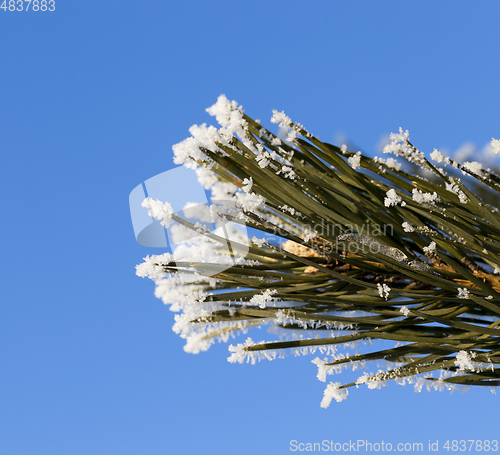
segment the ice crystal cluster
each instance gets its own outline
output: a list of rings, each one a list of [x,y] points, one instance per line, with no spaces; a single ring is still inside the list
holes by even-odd
[[[406,161],[370,157],[319,140],[283,112],[273,111],[271,123],[280,129],[275,134],[245,114],[241,106],[222,95],[207,111],[220,126],[194,125],[189,130],[191,136],[173,147],[174,162],[196,172],[200,185],[211,192],[212,201],[201,209],[198,222],[182,214],[194,209],[190,204],[176,214],[168,202],[146,198],[142,206],[180,241],[172,252],[149,256],[135,270],[140,277],[149,277],[155,284],[155,295],[176,312],[173,330],[186,340],[185,350],[193,354],[207,350],[214,341],[228,341],[230,337],[246,336],[230,345],[228,360],[232,363],[272,360],[289,355],[322,355],[313,359],[319,381],[327,382],[327,376],[360,370],[353,382],[328,382],[320,407],[347,399],[349,387],[377,389],[392,381],[400,385],[413,384],[417,392],[423,389],[449,390],[470,385],[494,387],[500,385],[500,278],[493,273],[500,270],[500,216],[498,211],[500,176],[475,161],[458,162],[435,149],[429,154],[432,162],[410,142],[409,132],[399,128],[383,151]],[[269,340],[256,342],[245,333],[267,324]],[[500,154],[500,141],[492,138],[489,151]],[[210,230],[209,223],[219,223],[220,228]]]

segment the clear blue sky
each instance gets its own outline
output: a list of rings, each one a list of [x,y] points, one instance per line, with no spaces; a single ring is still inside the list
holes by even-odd
[[[249,115],[268,121],[273,109],[282,110],[326,141],[333,141],[340,132],[371,153],[382,136],[401,127],[409,129],[413,143],[428,154],[434,147],[455,149],[468,140],[481,146],[500,135],[499,32],[500,3],[493,1],[252,1],[77,1],[57,0],[55,12],[6,12],[0,8],[0,130],[2,233],[0,345],[0,455],[290,454],[290,440],[309,442],[365,439],[371,442],[424,442],[451,439],[499,439],[498,397],[483,389],[464,394],[416,392],[410,387],[391,386],[381,390],[354,389],[346,401],[320,409],[323,387],[309,358],[279,360],[250,366],[227,363],[227,345],[219,344],[199,355],[184,354],[182,341],[171,330],[173,315],[153,294],[153,283],[135,276],[135,265],[152,251],[135,243],[128,205],[128,193],[142,181],[173,167],[171,146],[186,137],[191,124],[212,121],[204,110],[222,93],[242,104]]]

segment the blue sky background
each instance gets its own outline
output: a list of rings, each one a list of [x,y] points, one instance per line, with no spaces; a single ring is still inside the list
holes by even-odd
[[[97,1],[73,2],[57,0],[55,12],[6,12],[0,9],[0,127],[2,235],[0,345],[0,453],[5,455],[196,454],[286,454],[292,439],[302,442],[365,440],[372,442],[423,442],[452,439],[499,439],[498,397],[483,389],[464,394],[414,392],[411,387],[390,386],[378,391],[354,389],[346,401],[320,409],[324,389],[309,358],[291,358],[254,365],[235,365],[227,363],[227,345],[219,344],[199,355],[184,354],[182,341],[171,330],[173,315],[153,294],[153,283],[134,276],[136,264],[153,251],[135,243],[128,205],[128,194],[138,183],[173,167],[171,146],[187,137],[190,125],[212,121],[205,111],[223,93],[242,104],[249,115],[267,122],[273,108],[282,111],[328,142],[343,134],[372,154],[382,136],[401,127],[409,129],[412,142],[426,153],[446,147],[453,151],[467,141],[481,146],[500,135],[499,31],[500,4],[495,1],[255,1],[179,2]]]

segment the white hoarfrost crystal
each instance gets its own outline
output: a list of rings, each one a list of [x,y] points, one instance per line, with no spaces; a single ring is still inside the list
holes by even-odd
[[[204,167],[198,167],[195,171],[198,177],[198,180],[202,186],[206,189],[211,189],[215,184],[219,182],[219,181],[216,174],[212,171],[211,170]]]
[[[393,158],[388,158],[386,161],[386,165],[389,167],[398,171],[400,170],[402,165]]]
[[[348,389],[340,389],[341,383],[334,383],[330,382],[327,386],[324,392],[324,396],[321,402],[321,407],[327,409],[334,398],[338,403],[346,399],[348,395]]]
[[[463,167],[467,170],[473,173],[478,175],[482,175],[482,164],[478,162],[465,162],[464,164],[463,162]]]
[[[435,203],[440,201],[440,199],[436,192],[430,193],[424,193],[420,190],[414,188],[412,192],[412,197],[414,201],[420,204],[424,203],[428,203],[429,204],[434,205]]]
[[[458,196],[461,203],[467,203],[468,199],[466,195],[454,181],[451,182],[453,183],[445,183],[446,190],[451,192],[457,195]]]
[[[244,179],[242,183],[242,189],[245,193],[249,193],[253,185],[253,180],[251,176],[249,179],[247,178]]]
[[[233,135],[237,135],[245,145],[254,152],[256,151],[251,141],[249,140],[247,130],[247,123],[243,117],[243,111],[241,107],[237,105],[236,101],[229,101],[224,95],[220,95],[216,103],[207,109],[208,114],[216,117],[217,122],[221,125],[220,129],[205,124],[199,125],[194,125],[188,130],[192,136],[173,146],[174,158],[174,163],[183,165],[188,168],[197,169],[200,161],[207,163],[209,168],[216,163],[201,149],[206,149],[214,153],[218,153],[226,157],[227,153],[218,148],[217,143],[221,143],[230,146]]]
[[[403,156],[409,161],[417,164],[421,166],[425,165],[425,156],[422,152],[415,148],[410,145],[409,138],[409,134],[408,130],[405,131],[401,128],[399,128],[399,133],[390,133],[390,140],[392,141],[383,148],[383,153],[393,154],[396,156]]]
[[[388,384],[381,376],[384,372],[380,370],[376,375],[371,375],[366,372],[360,377],[356,381],[356,387],[362,384],[366,384],[368,388],[372,390],[375,389],[379,389]]]
[[[300,132],[300,129],[303,129],[303,126],[297,123],[292,123],[291,119],[282,112],[278,112],[277,110],[273,110],[273,115],[270,121],[275,124],[279,124],[280,130],[279,136],[283,136],[283,139],[288,142],[292,142]]]
[[[323,327],[329,330],[335,329],[338,330],[355,330],[354,324],[345,324],[334,321],[333,322],[317,321],[308,319],[304,320],[297,317],[291,312],[280,309],[275,314],[275,318],[274,322],[279,325],[287,326],[288,325],[297,325],[303,329],[317,329]],[[329,352],[333,355],[336,349],[332,344],[328,347],[321,347],[319,348],[322,353]],[[310,345],[310,352],[313,353],[316,347]]]
[[[237,203],[243,210],[251,212],[256,210],[264,206],[266,201],[264,197],[260,195],[253,193],[245,193],[243,194],[239,193],[235,195],[235,199]]]
[[[325,360],[321,360],[321,359],[317,357],[311,361],[314,364],[318,367],[318,371],[317,376],[318,380],[322,382],[326,382],[326,378],[328,374],[331,374],[333,370],[332,366],[330,366],[326,365],[327,362],[325,358]]]
[[[174,154],[174,163],[176,164],[183,165],[188,168],[195,169],[198,167],[197,161],[201,161],[209,163],[212,162],[204,152],[199,148],[204,148],[213,152],[217,150],[216,142],[221,140],[218,130],[213,126],[207,127],[205,123],[201,125],[194,125],[188,130],[192,137],[190,137],[177,144],[172,147]]]
[[[308,227],[306,227],[303,232],[302,235],[302,237],[306,243],[313,239],[317,237],[318,233]]]
[[[295,180],[296,178],[297,177],[295,172],[292,167],[288,166],[283,166],[280,172],[279,170],[278,173],[282,172],[285,177],[291,179],[291,180]]]
[[[247,122],[244,120],[242,107],[237,105],[237,101],[229,101],[225,95],[220,95],[216,103],[212,106],[206,109],[206,110],[210,115],[215,117],[221,128],[219,132],[227,141],[235,134],[236,134],[247,144],[246,138],[247,134],[245,130],[247,126]]]
[[[287,212],[293,215],[301,216],[301,213],[299,212],[294,208],[287,205],[282,205],[284,206],[279,206],[279,210],[280,208],[283,212]]]
[[[432,153],[430,155],[431,159],[439,163],[444,162],[445,164],[449,164],[450,162],[450,158],[445,156],[439,151],[436,149],[434,149]]]
[[[400,126],[399,131],[399,133],[391,133],[390,136],[391,144],[387,144],[384,148],[384,153],[389,153],[385,150],[391,150],[394,145],[399,143],[404,144],[406,144],[409,140],[409,132],[408,130],[404,131]]]
[[[414,232],[415,230],[411,224],[407,222],[403,222],[402,225],[403,228],[405,232]]]
[[[476,357],[476,353],[471,351],[470,353],[464,350],[460,350],[456,356],[455,365],[459,367],[459,371],[464,371],[468,370],[475,371],[476,367],[476,363],[472,359]]]
[[[274,302],[278,300],[277,298],[273,298],[272,295],[276,294],[278,291],[275,289],[267,289],[261,294],[257,294],[253,296],[250,300],[250,303],[259,306],[259,308],[264,309],[270,302]]]
[[[388,285],[379,283],[378,282],[377,287],[380,297],[385,298],[386,301],[388,296],[389,296],[391,289]]]
[[[408,307],[404,305],[400,308],[399,312],[400,311],[406,318],[410,313],[410,311]]]
[[[469,299],[469,292],[467,288],[457,288],[458,292],[458,297],[461,298],[465,299]]]
[[[397,171],[401,169],[402,164],[398,162],[393,158],[392,157],[387,159],[387,160],[384,159],[379,157],[375,157],[373,161],[376,163],[379,163],[384,164],[388,167]],[[385,169],[380,166],[380,169],[384,171],[385,173]]]
[[[254,236],[252,239],[252,243],[253,243],[259,247],[263,247],[263,245],[266,241],[266,239],[264,238],[260,239]]]
[[[391,206],[396,205],[402,201],[402,198],[398,195],[394,189],[391,189],[387,191],[386,196],[384,199],[384,204],[387,208]]]
[[[245,360],[247,360],[247,363],[251,361],[255,365],[255,358],[253,358],[249,355],[249,351],[245,351],[244,348],[255,344],[250,337],[243,343],[238,343],[236,346],[232,345],[229,346],[228,349],[232,354],[226,359],[231,363],[244,363]]]
[[[273,114],[271,119],[271,123],[276,124],[282,124],[288,127],[291,123],[291,119],[282,111],[283,112],[279,112],[276,110],[272,110]]]
[[[166,273],[163,272],[162,267],[167,265],[174,261],[173,255],[169,253],[165,253],[161,255],[154,255],[148,256],[144,258],[144,262],[136,266],[136,275],[140,277],[147,277],[156,282],[160,280],[166,276]]]
[[[370,377],[368,373],[366,371],[362,376],[358,377],[355,383],[356,385],[357,386],[367,383],[367,382]]]
[[[361,155],[363,154],[359,151],[354,155],[348,158],[348,162],[351,167],[355,170],[360,167]]]
[[[166,289],[162,286],[166,280],[162,280],[157,287],[155,294],[158,298],[162,294],[162,300],[169,298],[173,300],[171,310],[174,309],[182,312],[174,317],[175,322],[172,328],[172,330],[186,340],[184,351],[195,354],[207,350],[215,340],[208,336],[208,325],[202,323],[198,324],[191,322],[198,319],[201,320],[210,316],[213,311],[221,307],[213,303],[206,300],[209,294],[200,289],[191,289],[183,285],[181,289],[179,283]]]
[[[423,251],[427,253],[434,253],[436,249],[436,242],[432,241],[427,247],[423,247]]]
[[[257,154],[256,158],[255,158],[259,166],[259,167],[263,168],[263,169],[267,167],[271,161],[271,155],[266,151]]]
[[[171,218],[173,214],[173,210],[171,205],[167,202],[162,202],[148,197],[142,202],[141,206],[149,209],[148,213],[150,217],[160,220],[162,225],[167,228],[171,225]]]

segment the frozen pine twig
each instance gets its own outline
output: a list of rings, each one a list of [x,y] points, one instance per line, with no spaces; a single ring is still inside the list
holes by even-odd
[[[280,125],[279,137],[245,114],[241,107],[222,96],[209,110],[221,127],[192,126],[191,137],[174,147],[175,162],[192,169],[215,198],[232,201],[231,210],[210,208],[216,215],[254,231],[248,238],[241,233],[228,249],[226,239],[173,213],[167,202],[148,200],[143,205],[167,226],[174,222],[203,235],[205,244],[185,248],[182,262],[170,254],[148,258],[138,269],[138,274],[152,278],[156,284],[156,295],[178,312],[174,328],[186,341],[186,350],[194,353],[207,349],[215,339],[226,341],[259,325],[273,324],[281,329],[282,339],[270,339],[256,344],[251,338],[230,347],[230,362],[269,360],[291,353],[298,355],[317,352],[327,357],[313,360],[319,369],[318,378],[326,382],[326,375],[338,373],[345,367],[368,368],[376,361],[385,362],[385,369],[374,372],[365,371],[355,382],[328,384],[321,406],[345,399],[349,388],[364,384],[373,389],[390,381],[414,383],[418,391],[424,383],[439,389],[465,385],[497,387],[500,383],[500,280],[496,274],[500,269],[500,217],[498,212],[500,176],[476,163],[458,163],[435,150],[431,154],[432,162],[410,142],[409,133],[400,129],[384,151],[410,163],[420,174],[409,173],[396,159],[372,158],[319,140],[284,114],[274,111],[271,122]],[[375,343],[364,353],[339,354],[338,349],[366,339],[393,342],[389,348]],[[498,152],[498,140],[492,139],[492,151]],[[285,336],[301,331],[304,336]],[[435,167],[443,162],[447,169]]]

